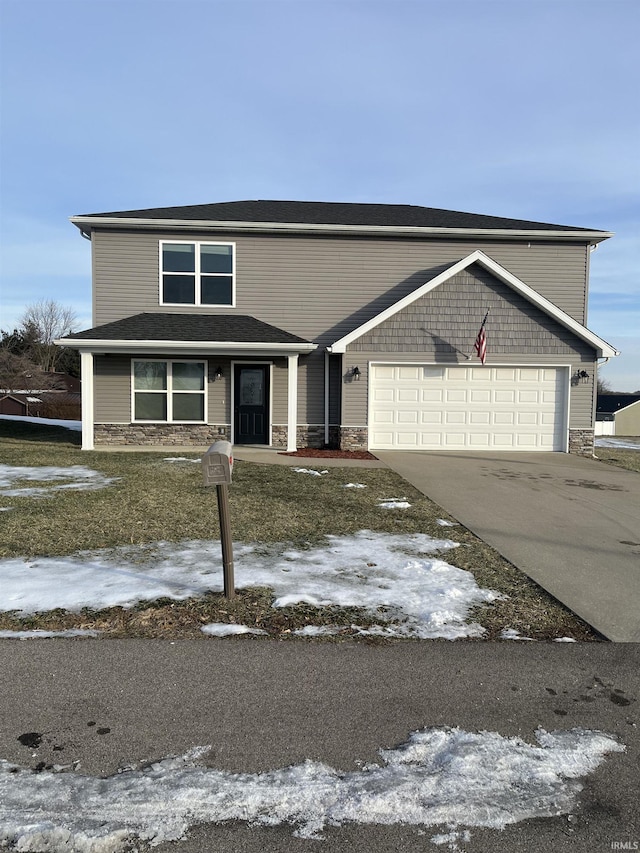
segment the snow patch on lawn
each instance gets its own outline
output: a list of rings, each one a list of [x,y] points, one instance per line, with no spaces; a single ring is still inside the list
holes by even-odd
[[[458,526],[460,525],[456,522],[449,521],[445,519],[436,519],[436,523],[440,526],[449,527]]]
[[[221,771],[198,763],[208,748],[197,747],[182,756],[168,758],[141,769],[127,769],[104,779],[71,772],[34,771],[0,760],[0,843],[20,850],[77,853],[115,853],[141,841],[154,845],[183,838],[192,825],[242,820],[253,826],[291,826],[296,837],[319,840],[324,829],[349,824],[408,825],[416,827],[446,827],[450,832],[435,836],[436,842],[453,844],[469,831],[457,832],[462,827],[502,828],[523,820],[572,813],[583,785],[578,780],[597,769],[607,753],[624,751],[625,747],[606,733],[579,729],[536,733],[537,745],[493,732],[470,733],[456,728],[429,728],[413,733],[406,743],[394,749],[380,749],[381,760],[354,771],[343,772],[316,761],[255,774]]]
[[[349,484],[344,484],[343,488],[350,488],[361,489],[366,488],[366,484],[354,483],[347,483]]]
[[[510,628],[506,628],[501,631],[501,639],[511,640],[534,641],[533,638],[525,637],[520,635],[517,629]]]
[[[165,457],[164,460],[171,463],[176,463],[181,462],[201,464],[201,459],[193,459],[185,457]]]
[[[331,636],[341,633],[344,629],[339,626],[326,625],[322,626],[307,625],[302,628],[295,630],[293,633],[300,636],[306,637]]]
[[[302,473],[314,476],[321,476],[325,474],[328,474],[328,470],[319,471],[311,469],[295,467],[291,470],[298,473]]]
[[[49,496],[54,492],[62,490],[93,490],[102,489],[120,478],[110,478],[98,472],[81,465],[75,465],[66,467],[46,466],[14,466],[0,464],[0,495],[8,497],[36,497]],[[72,482],[48,486],[9,488],[17,481],[55,482],[59,480],[71,480]]]
[[[100,631],[89,629],[69,629],[57,631],[49,630],[34,629],[32,630],[0,630],[0,639],[40,639],[61,638],[84,637],[95,637],[99,635]]]
[[[411,507],[411,503],[407,502],[406,498],[392,498],[388,499],[385,499],[377,505],[381,508],[388,509],[406,509]]]
[[[384,620],[396,622],[396,636],[453,639],[484,634],[482,627],[466,621],[471,606],[500,599],[500,593],[478,587],[472,573],[452,566],[433,554],[458,547],[454,541],[434,539],[424,534],[399,535],[363,531],[351,536],[327,536],[323,544],[305,549],[293,549],[281,544],[270,547],[234,544],[236,587],[268,587],[274,591],[276,608],[302,602],[315,606],[361,607],[379,617],[379,608],[384,608]],[[221,551],[219,541],[185,541],[178,543],[160,542],[145,546],[131,546],[81,553],[68,557],[16,558],[0,560],[0,609],[30,613],[58,608],[77,611],[84,607],[98,609],[117,605],[130,607],[140,601],[167,597],[179,600],[222,589]]]
[[[254,634],[265,635],[268,633],[262,629],[252,628],[242,624],[222,623],[210,623],[201,627],[201,631],[206,634],[218,637],[246,634]]]
[[[640,440],[634,442],[632,439],[612,438],[595,438],[595,446],[600,447],[618,449],[640,450]]]
[[[75,431],[82,431],[82,425],[81,421],[33,417],[4,415],[0,415],[0,420],[11,420],[31,423],[48,426],[60,426]]]

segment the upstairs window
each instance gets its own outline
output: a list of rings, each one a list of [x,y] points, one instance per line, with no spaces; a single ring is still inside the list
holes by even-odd
[[[166,305],[227,306],[234,306],[235,248],[235,243],[178,242],[160,241],[160,304]]]

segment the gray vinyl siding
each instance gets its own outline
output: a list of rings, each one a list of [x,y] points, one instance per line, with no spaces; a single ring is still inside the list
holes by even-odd
[[[176,356],[162,356],[155,354],[147,356],[113,355],[95,356],[94,363],[95,422],[107,424],[132,423],[131,400],[131,361],[139,358],[176,359]],[[231,424],[231,359],[227,357],[196,359],[207,361],[207,422],[211,424]],[[272,401],[273,423],[287,424],[287,360],[283,358],[267,359],[234,359],[234,364],[272,363]],[[215,372],[219,366],[224,374],[220,379],[215,379]]]
[[[106,231],[93,234],[95,306],[94,326],[146,311],[170,311],[208,313],[227,313],[234,310],[252,316],[322,345],[330,344],[423,284],[432,274],[433,268],[456,262],[478,248],[581,323],[584,323],[586,277],[588,250],[584,244],[514,241],[486,241],[313,237],[274,235],[185,234]],[[236,308],[222,308],[159,305],[159,241],[165,239],[236,242]]]
[[[591,428],[594,400],[595,350],[478,265],[473,265],[370,331],[350,345],[344,359],[342,399],[344,426],[366,426],[368,407],[368,365],[370,361],[478,364],[473,345],[486,310],[490,309],[487,325],[487,364],[501,364],[571,366],[570,375],[581,369],[587,370],[591,379],[586,383],[570,384],[570,428]],[[352,380],[349,373],[355,365],[362,372],[359,380]]]
[[[94,357],[94,418],[96,423],[131,423],[131,360],[130,356],[110,355]]]

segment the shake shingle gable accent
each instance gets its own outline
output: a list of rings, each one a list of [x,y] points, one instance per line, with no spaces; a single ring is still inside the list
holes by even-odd
[[[349,345],[368,332],[463,270],[475,263],[479,264],[547,314],[596,349],[599,357],[612,357],[620,354],[614,348],[527,285],[480,250],[477,250],[433,277],[420,287],[379,314],[341,338],[326,349],[332,353],[345,353]]]
[[[609,237],[612,233],[599,230],[412,205],[262,200],[248,200],[208,204],[155,208],[88,214],[72,217],[71,221],[86,232],[99,225],[103,227],[189,228],[246,231],[325,231],[341,233],[397,233],[423,235],[430,233],[467,234],[479,233],[518,236],[536,236],[559,239],[580,238],[598,242]]]

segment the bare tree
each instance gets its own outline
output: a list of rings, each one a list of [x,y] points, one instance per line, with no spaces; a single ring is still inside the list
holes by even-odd
[[[597,393],[599,394],[612,393],[612,388],[611,384],[609,380],[598,375],[597,384]]]
[[[6,348],[0,347],[0,392],[7,393],[34,393],[49,390],[55,390],[61,388],[56,379],[44,371],[25,355],[16,355]]]
[[[66,336],[75,330],[77,326],[77,317],[71,308],[63,306],[51,299],[43,299],[27,307],[21,319],[22,328],[32,330],[32,347],[29,355],[32,361],[39,366],[42,371],[47,372],[55,371],[62,357],[64,350],[54,345],[53,341]]]

